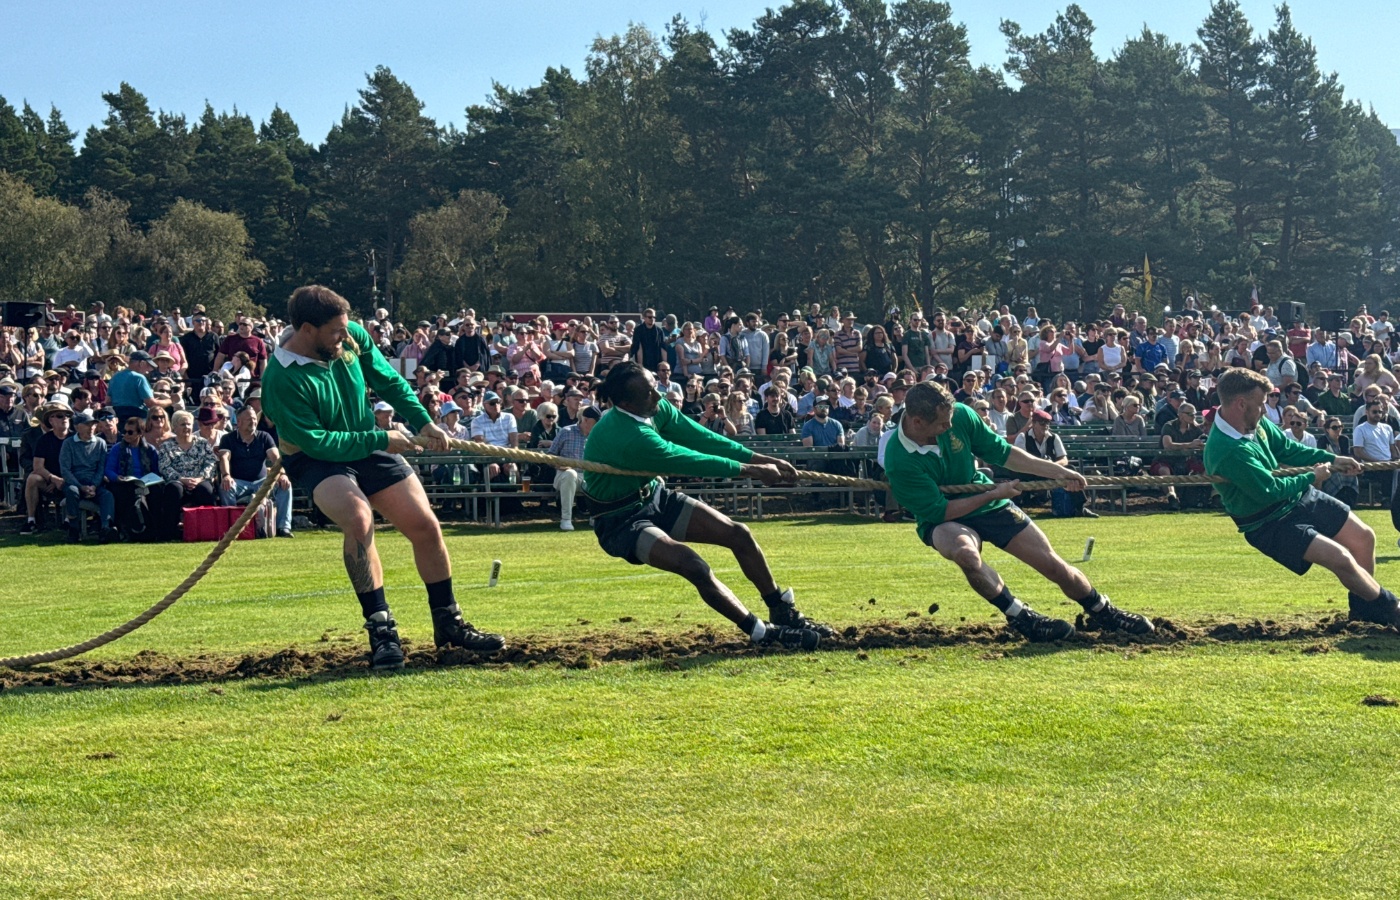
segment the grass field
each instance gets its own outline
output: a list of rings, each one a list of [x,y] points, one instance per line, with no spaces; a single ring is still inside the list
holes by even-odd
[[[94,689],[28,688],[0,692],[0,897],[740,897],[1393,896],[1399,853],[1393,835],[1400,790],[1400,709],[1362,705],[1365,695],[1400,696],[1400,637],[1342,634],[1321,640],[1257,643],[1194,642],[1152,647],[983,645],[610,663],[583,670],[559,666],[411,669],[403,673]],[[451,531],[459,597],[471,620],[520,642],[685,634],[706,623],[730,633],[679,581],[602,557],[589,533],[536,529]],[[1344,594],[1320,571],[1301,579],[1253,554],[1221,516],[1184,515],[1042,522],[1058,548],[1076,560],[1089,533],[1098,540],[1086,572],[1121,605],[1184,623],[1256,618],[1306,622],[1345,610]],[[239,544],[190,596],[144,629],[94,655],[112,664],[139,664],[136,654],[227,656],[364,639],[338,563],[338,535],[306,533],[295,540]],[[957,628],[994,619],[952,568],[918,545],[909,526],[801,518],[754,525],[783,583],[795,585],[803,609],[842,627],[903,619],[911,612]],[[73,643],[129,617],[181,579],[208,546],[78,548],[0,540],[12,577],[0,589],[0,656]],[[389,596],[406,639],[430,638],[426,605],[403,540],[381,534]],[[1074,613],[1023,566],[990,552],[1015,591],[1044,612]],[[1381,538],[1380,579],[1396,585],[1395,536],[1384,513],[1364,513]],[[739,588],[737,566],[712,552],[715,569]],[[484,587],[491,558],[505,561],[501,587]]]

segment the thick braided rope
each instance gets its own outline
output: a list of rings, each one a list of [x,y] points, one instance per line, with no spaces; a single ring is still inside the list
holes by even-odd
[[[503,458],[513,461],[608,474],[638,477],[668,477],[671,473],[645,472],[621,469],[601,463],[578,459],[568,459],[546,453],[518,448],[500,447],[479,442],[450,439],[451,448],[481,456]],[[1089,487],[1139,486],[1146,487],[1161,487],[1171,485],[1205,485],[1226,482],[1224,477],[1205,475],[1171,476],[1136,475],[1132,476],[1086,476]],[[800,479],[857,490],[889,491],[889,483],[807,470],[799,470]],[[995,485],[989,484],[941,485],[942,492],[949,494],[971,494],[991,490]],[[1020,488],[1026,491],[1047,490],[1064,486],[1063,480],[1021,481]],[[1400,469],[1400,460],[1395,461],[1361,463],[1362,472]],[[1274,474],[1284,476],[1311,472],[1311,466],[1276,469]],[[427,446],[426,438],[416,438],[414,442]]]
[[[161,600],[134,618],[108,631],[81,643],[58,649],[16,657],[0,658],[0,667],[15,668],[63,660],[85,653],[114,641],[145,625],[179,600],[202,579],[243,531],[271,491],[281,470],[281,459],[269,464],[265,480],[236,521],[196,568],[175,588]]]
[[[109,631],[76,645],[34,654],[0,659],[0,667],[20,667],[58,661],[82,654],[116,640],[146,624],[183,597],[213,566],[242,531],[270,492],[281,467],[279,459],[270,466],[266,479],[241,516],[195,570],[163,599],[133,619]],[[566,459],[546,453],[452,439],[451,447],[477,455],[564,468],[637,477],[655,477],[670,474],[632,471],[583,460]],[[1087,479],[1090,487],[1130,486],[1203,485],[1226,481],[1222,476],[1092,476]],[[860,490],[888,490],[889,485],[884,482],[803,470],[800,477],[812,481]],[[963,494],[985,492],[995,486],[987,484],[941,486],[944,493]],[[1063,486],[1062,480],[1021,481],[1021,490],[1046,490]],[[1400,469],[1400,460],[1387,462],[1360,463],[1363,472]],[[1311,471],[1310,466],[1276,469],[1275,475],[1294,475]],[[426,439],[417,438],[417,443],[426,444]]]

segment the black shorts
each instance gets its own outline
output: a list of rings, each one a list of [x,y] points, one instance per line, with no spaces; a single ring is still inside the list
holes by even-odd
[[[982,542],[989,543],[1004,551],[1007,546],[1014,538],[1031,525],[1031,521],[1023,511],[1012,502],[992,512],[951,520],[957,524],[962,525],[974,531]],[[924,542],[932,548],[932,527],[924,538]]]
[[[610,556],[623,559],[634,565],[646,564],[651,548],[662,534],[683,541],[693,512],[700,502],[681,492],[658,486],[647,503],[634,513],[594,518],[593,527],[600,546]]]
[[[1335,537],[1348,521],[1350,509],[1335,498],[1310,487],[1296,506],[1281,519],[1269,522],[1243,535],[1246,541],[1265,555],[1299,575],[1305,574],[1313,564],[1303,558],[1311,542],[1320,534],[1329,538]]]
[[[366,497],[371,497],[383,490],[415,475],[402,456],[374,450],[368,457],[348,462],[332,462],[313,458],[301,451],[284,458],[284,470],[298,492],[314,499],[314,491],[321,482],[333,476],[344,475],[356,482]]]

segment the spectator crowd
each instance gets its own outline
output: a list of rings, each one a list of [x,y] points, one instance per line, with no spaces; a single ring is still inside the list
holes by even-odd
[[[880,447],[900,420],[906,390],[919,381],[939,380],[1005,438],[1035,454],[1063,460],[1069,454],[1058,430],[1093,431],[1151,442],[1156,451],[1146,467],[1155,474],[1197,474],[1213,407],[1215,379],[1231,365],[1256,369],[1274,384],[1265,413],[1295,439],[1366,459],[1391,459],[1397,451],[1400,343],[1387,311],[1373,317],[1363,306],[1339,333],[1280,320],[1264,305],[1232,318],[1187,298],[1185,309],[1166,315],[1160,327],[1118,305],[1102,321],[1052,323],[1031,307],[1020,318],[1007,309],[888,312],[883,322],[860,323],[852,312],[819,305],[777,314],[712,307],[700,322],[646,310],[637,316],[503,317],[491,323],[467,308],[429,320],[395,323],[383,308],[363,323],[382,353],[404,372],[431,417],[455,438],[579,457],[598,410],[594,391],[611,365],[633,358],[655,374],[658,392],[704,427],[733,438],[786,436],[808,448]],[[276,428],[262,416],[260,378],[284,325],[276,319],[240,315],[226,324],[195,309],[143,314],[98,303],[84,312],[50,302],[34,327],[0,327],[0,436],[6,440],[7,471],[20,473],[27,534],[51,501],[76,542],[83,515],[98,517],[100,539],[157,540],[178,538],[182,509],[247,501],[277,458]],[[518,467],[503,461],[477,466],[440,466],[428,476],[441,482],[551,480],[561,496],[561,528],[571,529],[578,474],[566,469]],[[293,497],[283,475],[274,489],[275,534],[291,537]],[[1334,476],[1327,491],[1354,503],[1359,485],[1355,476]],[[1209,491],[1166,491],[1169,506],[1209,503]],[[404,429],[392,408],[370,396],[380,429]],[[1062,514],[1091,514],[1078,505]]]

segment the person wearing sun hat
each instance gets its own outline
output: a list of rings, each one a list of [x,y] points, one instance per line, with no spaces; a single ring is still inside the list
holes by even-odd
[[[63,442],[69,436],[72,416],[72,409],[64,402],[50,402],[40,407],[37,419],[42,434],[34,445],[33,456],[33,468],[25,480],[26,522],[20,533],[25,536],[37,533],[36,516],[42,497],[56,495],[62,492],[65,486],[61,468],[61,455]]]

